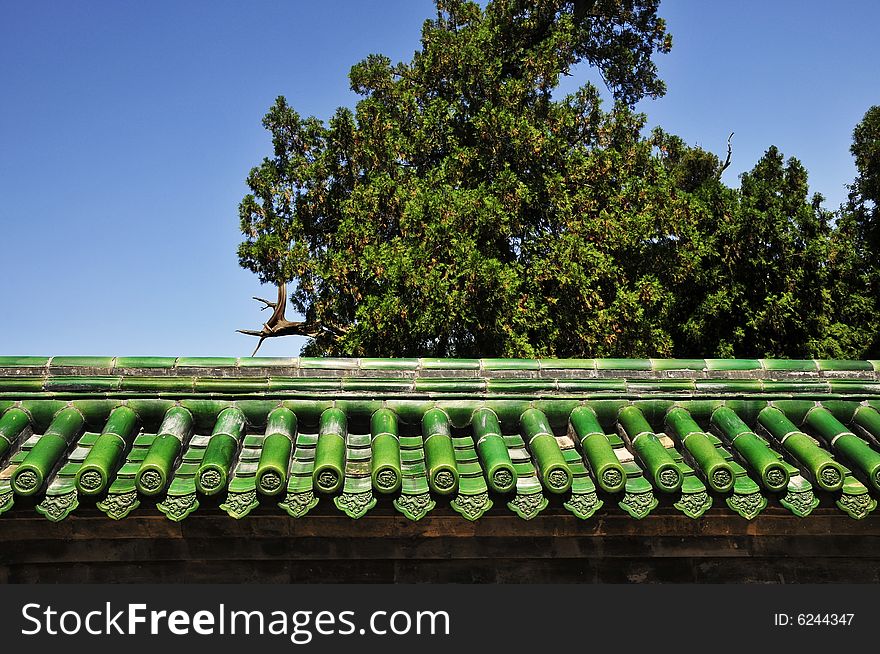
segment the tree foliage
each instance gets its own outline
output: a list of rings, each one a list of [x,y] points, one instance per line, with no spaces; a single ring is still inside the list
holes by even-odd
[[[880,261],[877,256],[880,239],[880,106],[872,106],[854,130],[851,151],[855,159],[857,175],[851,187],[847,203],[841,208],[837,228],[832,238],[831,255],[835,273],[832,282],[832,293],[839,322],[835,329],[835,335],[840,345],[840,351],[854,358],[880,358]]]
[[[262,121],[272,135],[273,153],[248,175],[249,192],[239,207],[243,235],[238,260],[267,284],[292,283],[291,306],[304,317],[302,332],[311,336],[305,353],[360,356],[726,356],[850,354],[864,341],[857,333],[845,346],[833,334],[850,326],[837,318],[846,295],[832,283],[842,268],[861,275],[848,243],[876,243],[877,123],[858,132],[853,152],[865,161],[853,190],[846,238],[840,237],[819,197],[809,198],[805,168],[771,147],[736,190],[721,184],[719,158],[658,129],[645,137],[645,117],[632,111],[635,101],[665,92],[652,57],[672,47],[655,0],[493,0],[484,8],[463,0],[437,0],[437,16],[423,25],[421,47],[409,62],[397,63],[373,54],[350,69],[351,89],[361,96],[353,111],[342,107],[326,122],[302,117],[280,96]],[[582,61],[596,67],[616,101],[604,108],[598,90],[588,82],[566,97],[557,97],[560,78]],[[847,306],[851,315],[864,315],[863,307]]]

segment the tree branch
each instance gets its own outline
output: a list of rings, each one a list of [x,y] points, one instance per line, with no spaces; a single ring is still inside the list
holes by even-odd
[[[278,288],[278,298],[275,303],[261,298],[252,298],[266,305],[260,309],[274,308],[273,314],[260,330],[241,329],[235,331],[246,335],[259,337],[259,341],[251,357],[255,356],[263,342],[267,338],[295,335],[313,338],[328,331],[336,336],[342,336],[347,329],[325,326],[305,321],[290,321],[285,318],[286,305],[287,301],[286,294],[286,283],[281,283]]]
[[[727,155],[726,159],[724,163],[718,172],[719,179],[722,174],[729,166],[731,162],[732,151],[731,140],[734,135],[732,131],[728,138],[727,143]]]

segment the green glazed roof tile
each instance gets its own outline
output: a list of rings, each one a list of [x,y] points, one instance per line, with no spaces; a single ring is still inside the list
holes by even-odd
[[[761,359],[762,366],[765,370],[772,371],[812,372],[818,372],[819,367],[816,361],[812,360],[778,359]]]
[[[117,357],[115,361],[115,369],[134,368],[167,369],[174,368],[177,361],[177,357]]]
[[[74,476],[81,466],[82,462],[81,460],[77,462],[70,462],[61,467],[62,468],[58,471],[58,475],[65,476]]]
[[[543,370],[566,370],[571,369],[592,370],[596,369],[596,359],[538,359],[539,367]]]
[[[0,393],[21,392],[38,392],[43,390],[44,382],[44,378],[40,377],[4,377],[0,379]]]
[[[816,360],[819,371],[858,371],[863,370],[872,371],[874,368],[869,361],[855,360]]]
[[[211,368],[229,368],[236,367],[238,359],[229,357],[181,357],[177,359],[176,368],[183,368],[200,367]]]
[[[145,447],[149,447],[156,438],[156,434],[150,433],[140,433],[134,440],[132,445],[136,448]]]
[[[481,362],[483,370],[538,370],[540,367],[539,361],[532,359],[507,359],[499,358],[497,359],[482,359]]]
[[[410,391],[413,387],[413,381],[390,378],[362,378],[346,377],[342,379],[342,389],[348,391],[368,391],[377,392],[400,391]]]
[[[265,434],[249,434],[245,435],[242,441],[242,447],[245,448],[256,447],[261,446],[265,438]]]
[[[49,368],[75,367],[109,369],[113,367],[115,357],[87,356],[57,356],[50,359]]]
[[[0,368],[13,368],[28,367],[37,368],[46,367],[49,362],[49,357],[29,356],[0,356]]]
[[[436,378],[417,378],[414,382],[414,388],[416,392],[430,393],[437,392],[476,394],[484,392],[487,388],[487,382],[485,379],[473,378],[458,379]]]
[[[296,442],[298,447],[302,447],[306,448],[310,446],[314,447],[317,443],[319,435],[316,433],[311,433],[303,432],[298,435]]]
[[[402,370],[400,371],[414,370],[419,368],[420,362],[418,358],[361,358],[359,368],[366,370]]]
[[[558,379],[557,386],[561,392],[572,393],[605,394],[625,394],[627,390],[627,382],[623,379]]]
[[[303,357],[299,359],[299,364],[302,369],[342,370],[353,370],[358,368],[358,360],[349,358],[319,358]]]
[[[596,370],[631,370],[648,371],[652,370],[652,363],[650,359],[595,359]]]
[[[682,370],[702,371],[708,369],[705,360],[701,359],[651,359],[651,369],[657,371]]]
[[[880,382],[873,362],[750,360],[563,360],[311,359],[249,359],[113,357],[61,357],[53,359],[0,358],[0,413],[20,404],[34,420],[29,429],[0,438],[9,448],[0,460],[0,511],[15,516],[10,483],[13,473],[42,439],[55,415],[64,407],[75,406],[88,423],[76,442],[47,463],[47,480],[31,505],[50,520],[61,520],[79,504],[74,480],[113,409],[125,403],[137,412],[139,433],[125,443],[123,458],[113,465],[106,496],[97,496],[98,507],[111,518],[122,519],[141,504],[134,482],[166,411],[176,403],[191,410],[197,432],[174,463],[167,493],[145,503],[140,512],[159,510],[172,520],[181,520],[200,507],[194,481],[218,414],[233,405],[247,415],[248,425],[232,464],[221,507],[235,518],[243,518],[260,503],[255,487],[267,413],[282,403],[297,415],[298,430],[288,469],[286,492],[262,507],[302,518],[319,502],[312,485],[318,418],[324,409],[337,405],[348,415],[348,431],[343,488],[326,503],[356,519],[383,504],[416,521],[438,506],[447,506],[468,520],[477,520],[495,504],[529,520],[545,510],[567,511],[580,520],[590,520],[601,507],[642,520],[658,506],[651,482],[617,433],[616,414],[626,404],[636,405],[664,443],[683,476],[682,490],[663,502],[698,520],[710,506],[752,520],[770,504],[782,505],[797,517],[808,517],[818,504],[804,452],[792,455],[777,438],[768,439],[756,422],[757,413],[770,404],[785,414],[825,456],[853,463],[827,439],[802,424],[808,411],[827,398],[827,409],[848,428],[859,406],[880,406]],[[764,490],[754,469],[732,447],[728,437],[707,431],[704,440],[734,472],[733,488],[725,494],[707,493],[703,468],[681,442],[664,437],[663,417],[673,405],[689,410],[702,429],[708,430],[711,412],[726,402],[792,474],[788,486],[781,494]],[[593,408],[627,476],[623,492],[600,496],[580,444],[568,434],[570,412],[583,403]],[[460,477],[457,495],[439,499],[429,489],[420,417],[436,406],[450,415],[455,463]],[[507,451],[517,476],[515,493],[501,497],[488,489],[485,470],[470,433],[470,419],[478,408],[489,407],[498,415]],[[529,408],[545,413],[572,482],[570,490],[552,504],[542,482],[539,464],[517,427],[520,415]],[[401,489],[387,497],[372,493],[370,415],[383,406],[398,413]],[[864,470],[847,466],[843,486],[829,501],[850,517],[861,519],[876,509],[878,490],[863,483]],[[880,454],[875,435],[859,433],[868,447]],[[205,502],[202,511],[218,511],[217,502]],[[675,371],[712,374],[698,379]],[[321,370],[340,373],[321,377]]]
[[[119,470],[117,474],[119,476],[131,476],[133,479],[137,472],[140,468],[140,462],[133,460],[132,461],[125,463]]]
[[[218,379],[196,378],[192,386],[196,392],[217,393],[247,393],[264,392],[269,390],[270,383],[268,379],[264,378],[230,379]]]
[[[635,380],[627,381],[627,391],[636,395],[643,394],[670,393],[676,393],[694,391],[696,388],[696,380],[690,379],[658,379],[649,381],[643,380]]]
[[[764,380],[762,383],[765,393],[778,394],[810,394],[831,393],[831,382],[791,381]]]
[[[487,384],[487,388],[490,393],[541,393],[555,390],[556,386],[556,380],[540,379],[490,379]]]
[[[756,359],[705,359],[706,365],[708,371],[735,371],[758,370],[762,370],[762,366],[760,361]]]
[[[854,394],[867,396],[880,394],[880,382],[874,381],[850,380],[841,380],[833,379],[827,382],[831,393],[838,394]]]
[[[148,452],[149,445],[145,447],[135,447],[129,452],[128,461],[135,462],[141,462],[146,456]]]
[[[190,377],[167,377],[161,378],[139,377],[123,377],[119,387],[121,391],[143,392],[152,391],[176,391],[185,392],[194,390],[194,378]]]
[[[321,392],[341,390],[342,384],[341,378],[292,378],[270,377],[268,388],[270,392],[278,391]]]
[[[478,370],[481,368],[480,359],[433,358],[423,358],[419,360],[421,368],[426,369],[459,370]]]
[[[278,368],[282,367],[287,368],[297,368],[299,365],[299,359],[294,357],[243,357],[238,360],[238,366],[241,368]]]
[[[749,394],[759,394],[764,391],[763,380],[751,379],[734,380],[730,379],[697,379],[695,382],[695,390],[702,393]]]

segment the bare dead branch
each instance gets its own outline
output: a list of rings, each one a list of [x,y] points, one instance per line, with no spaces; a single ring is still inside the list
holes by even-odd
[[[329,327],[305,321],[290,321],[285,318],[287,300],[286,295],[286,283],[281,283],[278,288],[278,297],[275,303],[259,297],[252,298],[266,305],[260,309],[274,308],[272,316],[264,323],[261,330],[241,329],[235,331],[246,335],[258,337],[260,340],[251,356],[255,356],[263,342],[267,338],[295,335],[313,338],[325,332],[329,332],[337,336],[344,334],[345,329],[334,327]]]
[[[731,162],[732,150],[731,140],[734,135],[732,131],[728,138],[727,143],[727,154],[726,159],[724,163],[718,172],[718,178],[728,168]]]
[[[261,312],[269,308],[276,308],[276,303],[259,297],[253,296],[252,300],[253,299],[258,301],[266,305],[260,308]]]

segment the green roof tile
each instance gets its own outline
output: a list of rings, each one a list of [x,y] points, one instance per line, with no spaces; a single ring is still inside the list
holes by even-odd
[[[351,358],[320,358],[302,357],[299,361],[301,369],[322,369],[345,370],[353,370],[358,368],[358,360]]]
[[[874,368],[869,361],[855,360],[816,360],[819,371],[858,371],[863,370],[872,371]]]
[[[280,467],[289,466],[284,488],[259,511],[276,510],[301,519],[324,497],[329,507],[357,519],[379,505],[415,521],[446,504],[465,519],[477,520],[494,506],[530,521],[546,510],[562,510],[589,521],[601,507],[642,519],[656,509],[659,499],[698,521],[710,505],[751,520],[776,501],[797,516],[809,516],[819,502],[812,485],[835,489],[824,470],[832,463],[843,477],[840,490],[833,490],[833,505],[850,518],[862,519],[875,509],[880,490],[880,450],[861,427],[848,425],[860,407],[880,405],[880,385],[873,362],[764,360],[617,360],[265,359],[141,357],[59,357],[51,361],[38,357],[0,358],[0,411],[21,405],[21,419],[9,418],[9,435],[0,434],[9,447],[0,471],[0,512],[36,511],[54,521],[80,510],[76,479],[111,412],[122,403],[138,413],[137,434],[125,432],[124,457],[112,460],[107,496],[98,496],[98,506],[109,518],[122,519],[133,511],[160,511],[175,522],[196,511],[217,511],[218,504],[233,517],[243,519],[261,503],[255,482],[263,457],[267,413],[282,405],[299,419],[294,445],[281,451]],[[178,456],[166,489],[143,506],[134,480],[154,443],[163,416],[177,403],[193,413],[197,433]],[[349,429],[341,489],[317,495],[313,488],[318,418],[325,409],[335,406],[346,415]],[[243,419],[218,500],[206,501],[195,486],[218,415],[231,411]],[[421,432],[424,413],[435,408],[449,418],[448,455],[459,485],[444,498],[427,479],[435,468]],[[636,432],[655,431],[681,476],[681,490],[654,492],[662,462],[652,447],[618,437],[617,413],[624,405],[636,406],[642,417]],[[39,460],[44,479],[31,504],[5,502],[13,472],[28,459]],[[488,472],[498,455],[483,447],[495,437],[511,471],[511,493],[491,491]],[[398,428],[381,446],[368,433],[371,414],[382,408],[395,411]],[[390,455],[401,485],[386,496],[371,478],[374,462]],[[664,416],[673,406],[686,409],[703,434],[698,438],[664,428]],[[610,462],[626,477],[600,497],[593,466]],[[581,406],[596,412],[588,433],[569,432],[570,413]],[[62,411],[86,417],[81,436],[50,425]],[[488,431],[468,422],[486,406],[501,420]],[[755,417],[769,406],[785,419],[766,433]],[[735,477],[731,490],[712,477],[721,461]],[[561,464],[571,486],[555,486],[554,462]],[[670,371],[712,372],[709,379],[678,378]],[[717,409],[725,404],[739,422],[717,422]],[[838,431],[829,432],[814,409],[828,398],[824,419]],[[592,434],[603,439],[600,450],[581,440]],[[30,420],[34,434],[18,427]],[[258,367],[277,373],[261,376]],[[532,417],[520,424],[524,412]]]
[[[177,357],[117,357],[115,363],[115,368],[140,368],[163,369],[170,369],[174,367],[177,361]]]
[[[239,368],[257,368],[264,367],[269,368],[286,367],[295,368],[299,366],[299,359],[290,357],[243,357],[239,359]]]
[[[478,370],[482,367],[479,359],[432,358],[421,358],[420,362],[422,369],[429,369],[456,370]]]
[[[57,356],[52,358],[49,364],[51,368],[62,367],[78,367],[99,368],[108,369],[112,367],[114,362],[114,357],[86,356]]]
[[[416,370],[419,366],[419,359],[415,358],[360,358],[360,368],[366,370]]]
[[[701,371],[707,369],[705,360],[701,359],[651,359],[652,369],[656,371],[683,370]]]
[[[485,359],[481,360],[483,369],[491,371],[496,370],[538,370],[540,366],[538,360],[528,359],[505,359],[499,358],[497,359]]]
[[[597,370],[613,370],[650,371],[652,368],[652,362],[648,359],[596,359],[595,362]]]
[[[762,370],[761,362],[756,359],[706,359],[706,366],[708,371],[735,371],[758,370]]]
[[[812,360],[778,359],[762,359],[761,363],[764,368],[769,371],[813,372],[818,372],[819,369],[816,361]]]
[[[182,357],[177,359],[176,367],[180,368],[189,367],[224,368],[231,368],[237,365],[238,359],[227,357]]]
[[[0,359],[0,368],[36,367],[45,367],[49,361],[49,357],[29,356],[2,356]]]

